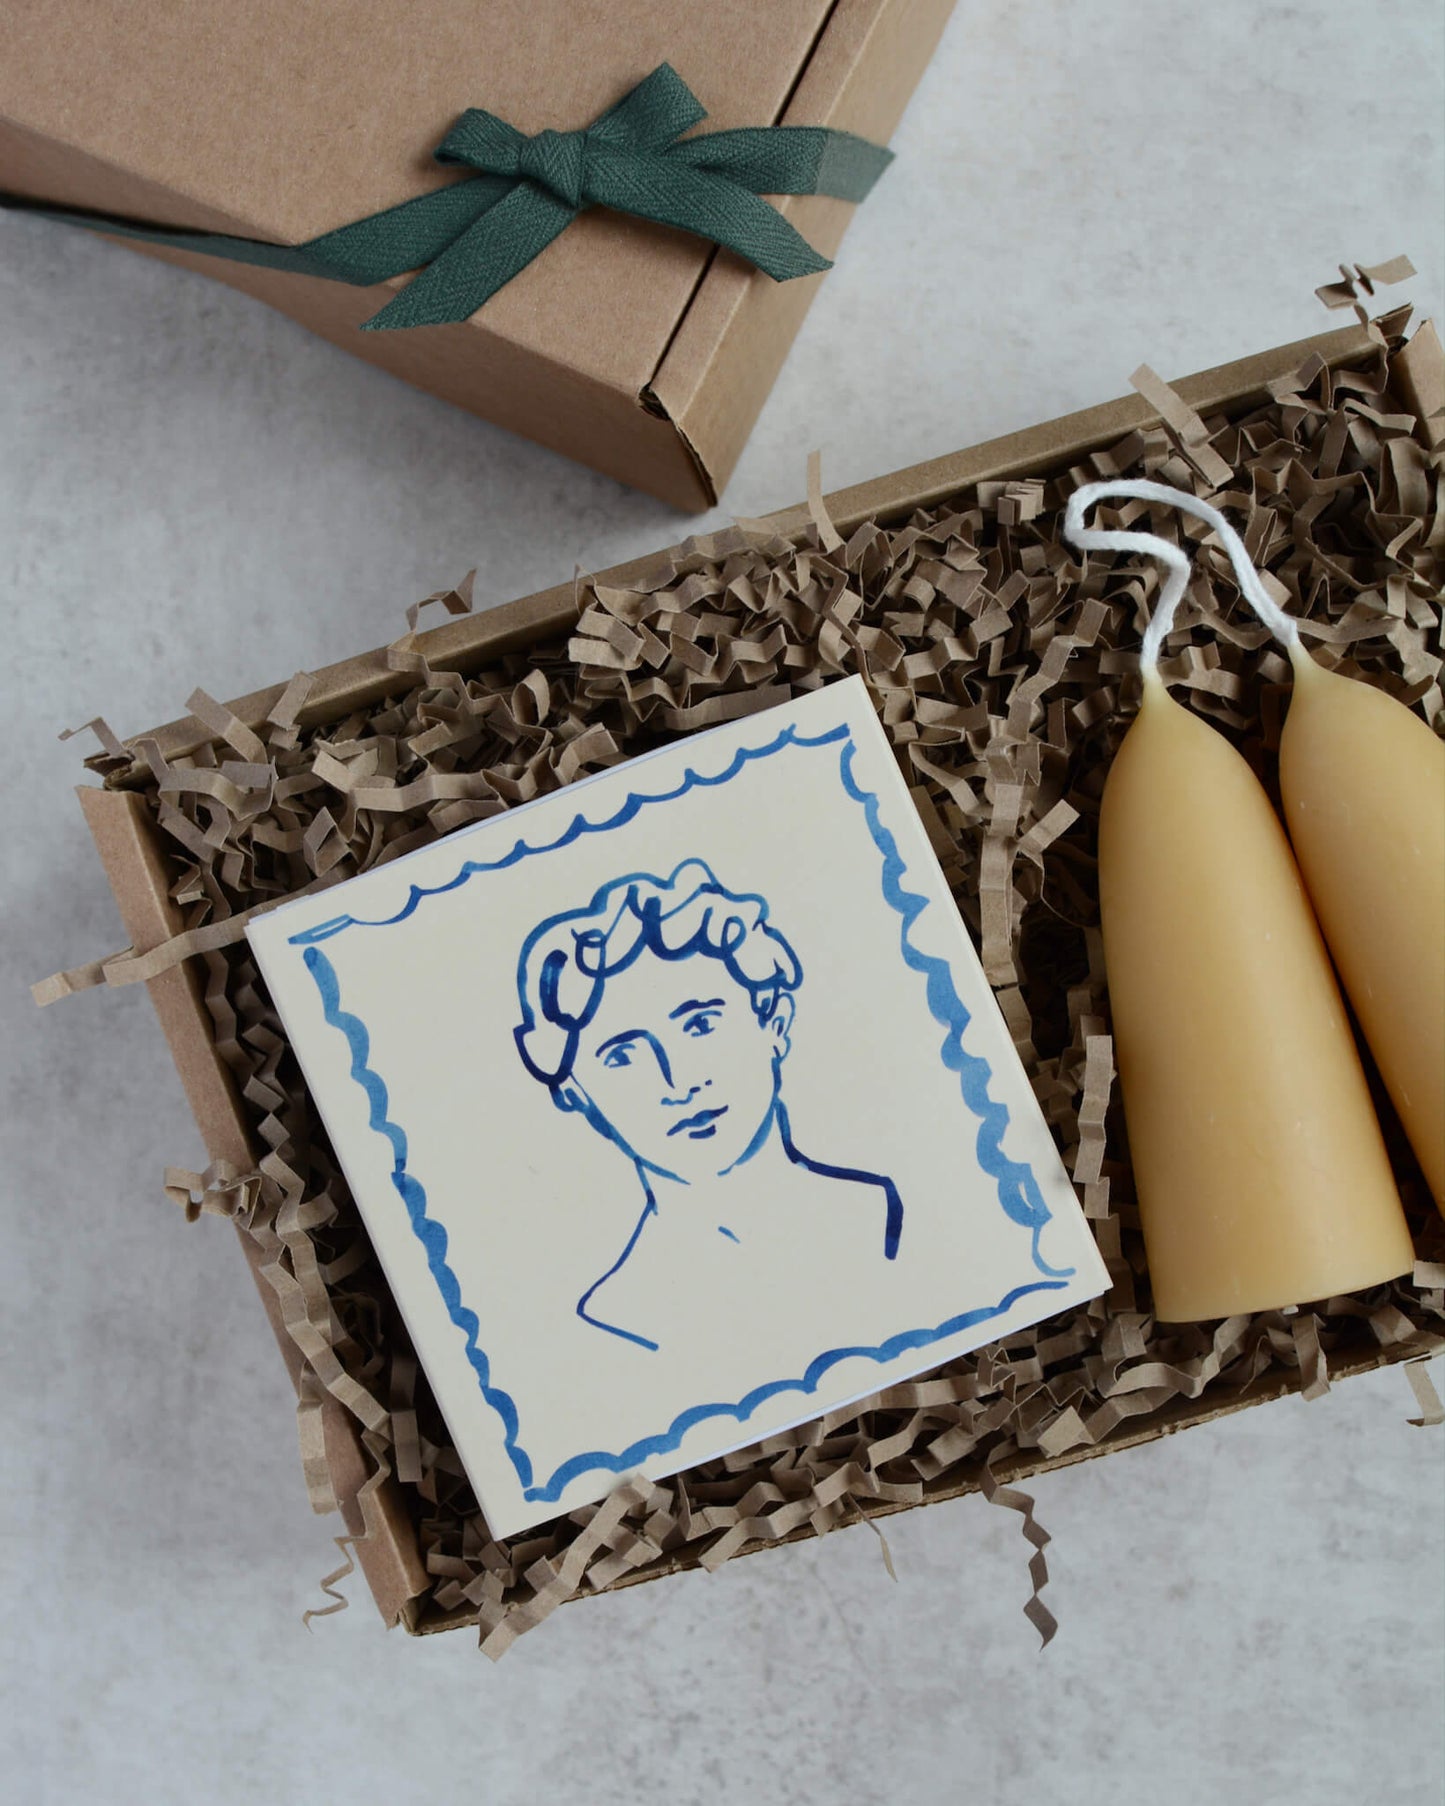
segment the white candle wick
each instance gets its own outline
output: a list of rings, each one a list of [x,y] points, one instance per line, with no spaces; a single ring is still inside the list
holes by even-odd
[[[1114,529],[1088,528],[1083,524],[1085,512],[1097,502],[1130,499],[1164,503],[1211,526],[1227,553],[1242,595],[1272,634],[1290,649],[1299,639],[1296,621],[1270,598],[1238,534],[1219,510],[1185,491],[1143,479],[1087,484],[1075,491],[1068,501],[1063,526],[1064,538],[1081,550],[1136,551],[1153,556],[1167,567],[1167,575],[1141,644],[1141,670],[1146,680],[1157,678],[1158,661],[1192,571],[1190,558],[1176,545],[1154,534]]]

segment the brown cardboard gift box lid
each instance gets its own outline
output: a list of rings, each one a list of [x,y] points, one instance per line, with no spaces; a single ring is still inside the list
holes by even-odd
[[[643,0],[413,0],[406,7],[351,0],[296,7],[287,0],[189,0],[184,7],[125,4],[125,0],[21,0],[7,9],[5,57],[0,58],[0,191],[145,222],[297,244],[448,181],[430,154],[463,109],[480,106],[527,133],[585,126],[664,60],[672,64],[709,111],[704,130],[778,123],[833,126],[885,143],[936,44],[953,0],[724,0],[684,8]],[[375,334],[357,330],[405,280],[367,289],[118,240],[246,290],[348,350],[432,392],[687,510],[710,506],[726,482],[821,277],[776,283],[698,238],[596,209],[579,219],[468,322]],[[854,208],[812,195],[782,200],[781,209],[823,255],[833,255]]]
[[[976,483],[1058,473],[1138,432],[1159,427],[1153,406],[1137,395],[914,468],[828,498],[828,513],[845,534],[864,521],[899,521]],[[394,1483],[370,1483],[355,1421],[328,1395],[321,1410],[325,1449],[310,1454],[327,1465],[370,1588],[386,1620],[430,1631],[467,1618],[419,1614],[411,1607],[428,1582],[407,1509]],[[112,772],[105,789],[83,788],[79,795],[134,948],[140,955],[169,939],[182,927],[154,815],[123,769]],[[151,977],[148,985],[211,1158],[244,1173],[256,1163],[252,1123],[218,1051],[195,960]],[[506,653],[556,642],[577,621],[576,587],[568,585],[478,616],[467,616],[416,637],[411,649],[424,651],[431,669],[471,671],[492,666]],[[1005,1481],[1154,1438],[1301,1388],[1302,1371],[1275,1368],[1240,1390],[1180,1396],[1149,1415],[1119,1422],[1095,1443],[1054,1452],[1031,1447],[997,1464],[988,1480]],[[1378,356],[1378,343],[1361,327],[1270,351],[1186,380],[1176,388],[1181,401],[1201,413],[1235,416],[1269,397],[1267,386],[1313,356],[1333,371],[1360,365]],[[381,649],[316,673],[300,721],[307,725],[338,721],[412,682]],[[1428,420],[1445,401],[1445,362],[1433,331],[1425,326],[1393,360],[1393,373],[1418,418]],[[1336,1377],[1427,1354],[1439,1340],[1408,1326],[1377,1347],[1366,1336],[1330,1357]],[[170,761],[215,739],[214,726],[190,716],[141,737]],[[621,588],[663,573],[677,548],[601,574],[596,582]],[[256,728],[274,713],[284,685],[231,703],[233,719]],[[302,1364],[270,1285],[257,1283],[298,1386]],[[980,1478],[947,1470],[923,1490],[924,1503],[977,1489]],[[793,508],[772,517],[768,525],[797,543],[812,530],[808,509]],[[655,1577],[683,1564],[673,1555],[611,1580],[609,1586]],[[880,1498],[862,1503],[866,1516],[901,1508]],[[806,1523],[779,1541],[814,1534]]]

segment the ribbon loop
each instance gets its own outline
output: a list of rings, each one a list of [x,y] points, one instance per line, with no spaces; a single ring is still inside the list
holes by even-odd
[[[816,193],[861,202],[891,159],[891,152],[848,133],[820,127],[747,127],[685,138],[707,112],[676,71],[665,62],[584,129],[526,134],[482,108],[464,111],[433,154],[441,165],[468,170],[467,177],[292,247],[224,235],[160,228],[0,195],[0,202],[107,234],[131,237],[177,249],[365,286],[417,271],[412,282],[364,325],[366,331],[464,321],[535,258],[588,206],[602,206],[689,232],[728,248],[779,282],[831,267],[763,195]]]
[[[466,166],[479,172],[501,177],[517,176],[521,150],[526,141],[523,134],[505,121],[483,109],[465,110],[432,155],[435,161],[447,166]]]
[[[708,116],[705,108],[670,64],[662,63],[587,129],[599,142],[646,151],[662,151]]]

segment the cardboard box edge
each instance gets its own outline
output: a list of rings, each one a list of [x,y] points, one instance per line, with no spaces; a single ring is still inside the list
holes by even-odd
[[[1103,442],[1160,424],[1160,417],[1137,392],[1118,399],[988,441],[971,450],[943,455],[890,475],[834,492],[824,498],[836,525],[845,534],[865,518],[894,511],[893,485],[905,485],[908,509],[932,506],[969,483],[1002,478],[1025,471],[1051,474],[1064,469]],[[1179,379],[1170,385],[1194,411],[1204,414],[1265,399],[1270,381],[1293,370],[1313,353],[1331,368],[1355,362],[1377,346],[1364,327],[1355,325],[1298,340]],[[809,520],[806,505],[800,504],[768,517],[782,532],[799,532]]]
[[[886,521],[931,504],[966,485],[1050,466],[1058,470],[1097,446],[1158,422],[1159,417],[1137,393],[1046,422],[830,494],[824,499],[836,526],[844,535],[870,516]],[[568,582],[480,613],[450,621],[416,636],[415,646],[437,669],[463,668],[567,631],[577,618],[574,582]],[[1331,367],[1355,361],[1376,346],[1364,327],[1356,326],[1299,340],[1183,378],[1172,386],[1194,408],[1205,413],[1265,395],[1267,383],[1316,353]],[[367,704],[406,684],[406,675],[389,667],[383,646],[318,670],[301,720],[308,726]],[[196,717],[187,716],[127,739],[129,747],[153,739],[168,760],[183,757],[215,737]],[[677,543],[594,574],[597,581],[620,588],[659,569],[679,551]],[[250,727],[262,725],[286,685],[277,683],[230,702],[230,711]],[[799,537],[811,521],[805,504],[797,504],[766,516],[766,524],[787,536]]]
[[[328,1396],[322,1405],[327,1463],[342,1516],[373,1597],[388,1627],[401,1620],[407,1600],[422,1592],[429,1582],[398,1486],[389,1478],[367,1490],[371,1477],[354,1421],[338,1402]],[[187,962],[148,981],[147,988],[209,1157],[228,1161],[243,1172],[255,1166],[254,1152],[230,1075],[218,1057],[194,962]],[[81,786],[76,791],[126,932],[137,951],[148,951],[182,927],[180,913],[168,897],[161,851],[140,795]],[[293,1384],[299,1391],[302,1363],[300,1351],[286,1330],[276,1293],[265,1279],[258,1245],[238,1229],[237,1235]]]
[[[1157,1411],[1140,1425],[1127,1421],[1102,1440],[1049,1457],[1038,1450],[1023,1451],[997,1464],[995,1475],[1002,1484],[1013,1484],[1150,1443],[1246,1410],[1301,1394],[1299,1375],[1286,1372],[1273,1376],[1267,1386],[1223,1401],[1179,1400],[1173,1420],[1161,1423]],[[1445,1346],[1445,1339],[1422,1334],[1330,1367],[1331,1384],[1413,1361],[1436,1358]],[[695,1566],[672,1555],[616,1578],[604,1590],[612,1592],[693,1571]],[[429,1617],[412,1614],[406,1625],[411,1635],[426,1636],[476,1625],[475,1613],[452,1612]],[[835,1528],[853,1528],[862,1520],[883,1518],[916,1508],[913,1503],[853,1497],[861,1518]],[[731,1560],[783,1547],[818,1535],[807,1523],[774,1540],[756,1539],[741,1546]],[[935,1504],[981,1492],[979,1478],[971,1475],[927,1493],[922,1504]],[[569,1604],[589,1595],[577,1593],[563,1602]]]

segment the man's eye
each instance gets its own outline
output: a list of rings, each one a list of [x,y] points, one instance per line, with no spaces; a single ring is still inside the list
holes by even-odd
[[[603,1057],[604,1066],[610,1068],[621,1068],[630,1066],[632,1062],[630,1049],[624,1047],[610,1049]]]
[[[712,1034],[715,1028],[716,1020],[715,1015],[698,1015],[687,1020],[684,1025],[684,1032],[694,1038],[699,1038]]]

